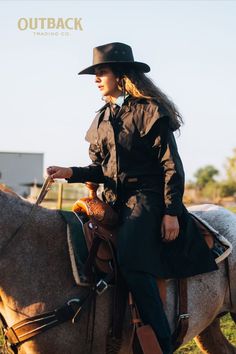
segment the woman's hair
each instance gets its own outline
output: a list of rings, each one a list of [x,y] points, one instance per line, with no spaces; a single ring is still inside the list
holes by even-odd
[[[127,93],[136,98],[141,98],[156,99],[160,106],[166,111],[170,118],[173,130],[177,129],[183,124],[183,120],[175,104],[154,84],[152,80],[145,75],[145,74],[138,71],[133,67],[125,65],[115,65],[109,64],[109,66],[116,77],[120,79],[118,88],[125,93]],[[110,101],[108,96],[108,101]]]

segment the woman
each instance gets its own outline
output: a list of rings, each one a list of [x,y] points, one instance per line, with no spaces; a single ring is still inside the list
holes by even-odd
[[[182,120],[175,106],[144,74],[150,70],[148,65],[134,60],[131,47],[122,43],[110,43],[94,48],[93,65],[78,73],[95,75],[95,81],[106,103],[98,112],[85,138],[90,144],[89,152],[92,163],[86,167],[73,167],[69,168],[54,166],[48,168],[48,174],[53,178],[65,178],[70,182],[90,182],[104,183],[103,198],[119,212],[120,220],[118,243],[118,259],[121,271],[136,301],[143,322],[151,325],[158,339],[164,354],[172,354],[171,333],[156,284],[156,277],[169,278],[181,278],[218,269],[214,259],[196,227],[182,203],[184,188],[184,171],[178,152],[173,132],[180,127]]]

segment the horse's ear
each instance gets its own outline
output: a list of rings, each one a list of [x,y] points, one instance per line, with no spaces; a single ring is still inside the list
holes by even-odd
[[[15,196],[20,197],[19,195],[9,188],[4,184],[0,184],[0,189],[1,191],[9,193]]]

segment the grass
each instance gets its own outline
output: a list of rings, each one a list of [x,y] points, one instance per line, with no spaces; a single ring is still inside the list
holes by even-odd
[[[236,213],[236,206],[231,206],[233,207],[227,207],[227,209],[235,213]]]
[[[236,346],[236,326],[229,314],[228,314],[221,318],[221,327],[222,331],[226,337],[230,342],[232,344]],[[174,353],[178,354],[200,354],[202,353],[198,348],[194,340],[192,340],[183,346]]]

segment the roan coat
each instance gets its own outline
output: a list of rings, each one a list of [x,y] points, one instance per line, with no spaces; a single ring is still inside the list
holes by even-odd
[[[119,110],[113,118],[109,104],[104,105],[98,112],[86,135],[86,139],[90,144],[89,152],[92,163],[86,167],[72,167],[73,174],[68,183],[90,181],[104,184],[103,198],[120,212],[120,225],[118,241],[118,258],[121,268],[124,264],[125,269],[148,272],[162,278],[178,278],[190,276],[218,269],[213,256],[192,218],[182,203],[184,188],[184,173],[173,132],[178,128],[169,116],[154,99],[139,99],[128,96]],[[177,216],[180,224],[180,233],[176,240],[168,243],[163,242],[161,235],[161,221],[164,214]]]

